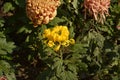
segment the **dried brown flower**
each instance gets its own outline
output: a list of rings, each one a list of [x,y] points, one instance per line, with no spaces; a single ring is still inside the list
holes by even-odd
[[[94,19],[99,22],[103,23],[105,20],[107,15],[108,17],[109,13],[109,10],[108,10],[110,6],[110,0],[84,0],[85,14],[86,17],[87,10],[93,17],[94,15]]]
[[[36,28],[38,25],[50,23],[48,22],[53,19],[56,15],[57,13],[57,9],[60,4],[60,0],[27,0],[26,5],[26,12],[28,17],[33,23]]]

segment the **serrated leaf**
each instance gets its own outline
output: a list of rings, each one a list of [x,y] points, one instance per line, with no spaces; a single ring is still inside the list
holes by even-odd
[[[7,42],[5,38],[0,38],[0,51],[1,53],[0,54],[4,54],[11,53],[15,47],[14,43],[12,42]]]
[[[87,67],[88,67],[86,63],[80,62],[82,63],[78,63],[80,64],[78,65],[80,70],[85,71],[87,71]]]
[[[57,24],[65,21],[66,20],[58,17],[56,17],[48,24],[55,26],[53,25],[57,25]]]
[[[69,71],[65,71],[61,73],[60,76],[61,76],[60,79],[63,80],[78,80],[77,75],[76,75],[73,73]]]
[[[72,4],[74,8],[76,13],[78,13],[77,9],[78,7],[78,0],[73,0],[72,3]]]
[[[63,62],[64,61],[58,58],[58,61],[57,59],[53,65],[52,69],[56,70],[56,75],[59,76],[59,75],[64,69]]]
[[[78,67],[76,65],[72,64],[68,64],[68,69],[74,73],[76,76],[77,74]]]
[[[57,80],[59,79],[55,76],[54,76],[49,79],[51,80]]]
[[[8,53],[5,51],[0,49],[0,55],[6,55]]]
[[[16,80],[15,75],[13,69],[12,69],[10,64],[7,62],[3,60],[0,60],[0,71],[1,71],[3,72],[0,72],[1,74],[4,73],[4,74],[7,78],[9,80]]]
[[[95,32],[97,31],[92,31],[88,33],[88,37],[87,38],[89,45],[91,42],[92,41],[98,46],[101,48],[104,46],[105,37],[104,39],[103,35],[100,35],[102,34]]]
[[[72,48],[72,51],[76,53],[86,53],[87,49],[86,47],[85,49],[86,45],[82,44],[74,44]]]
[[[21,32],[30,33],[33,31],[28,29],[28,28],[25,27],[27,26],[24,26],[20,28],[17,32],[18,33],[23,33]]]
[[[72,3],[73,6],[76,10],[78,6],[77,3],[78,5],[78,0],[73,0]]]

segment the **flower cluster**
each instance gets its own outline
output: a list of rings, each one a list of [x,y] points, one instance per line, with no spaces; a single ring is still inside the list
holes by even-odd
[[[57,8],[60,4],[60,0],[26,0],[26,12],[29,19],[33,22],[35,28],[36,27],[39,25],[44,24],[50,23],[48,22],[51,20],[56,16],[57,12]]]
[[[65,46],[66,47],[70,45],[70,44],[74,44],[75,42],[75,40],[73,39],[69,39],[69,31],[67,27],[68,26],[56,26],[53,28],[49,29],[45,29],[43,34],[43,38],[46,40],[44,42],[50,47],[51,47],[56,51],[58,51],[59,50],[61,46]]]
[[[108,10],[110,6],[110,0],[84,0],[85,14],[86,17],[86,11],[88,10],[89,13],[94,16],[95,20],[99,22],[103,23],[104,19],[105,21],[105,16],[108,15],[109,15],[109,10]]]

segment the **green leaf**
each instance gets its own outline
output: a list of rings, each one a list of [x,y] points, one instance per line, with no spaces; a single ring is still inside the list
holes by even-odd
[[[77,76],[75,75],[77,74],[75,74],[70,71],[65,71],[61,73],[60,76],[61,76],[60,79],[63,80],[78,80]]]
[[[50,69],[48,69],[44,71],[40,74],[38,76],[36,79],[37,80],[50,80],[49,77],[50,77],[50,73],[52,73]]]
[[[52,70],[53,68],[56,72],[56,74],[58,77],[60,73],[61,75],[61,73],[64,69],[63,62],[64,61],[58,58],[53,59],[55,60],[55,62],[52,67]]]
[[[117,76],[112,76],[112,80],[119,80],[120,78]]]
[[[51,80],[57,80],[59,79],[55,76],[54,76],[49,79]]]
[[[74,27],[71,26],[69,29],[70,34],[70,38],[74,38],[75,33],[74,32]]]
[[[13,73],[9,73],[7,74],[6,75],[7,79],[10,80],[16,80],[15,74]]]
[[[93,53],[95,57],[96,56],[100,56],[100,51],[98,47],[96,47]]]
[[[14,10],[14,8],[10,2],[6,2],[3,6],[4,13],[11,11],[9,10]]]
[[[65,19],[63,18],[55,17],[49,24],[54,26],[58,24],[58,23],[65,22]]]
[[[3,18],[0,18],[0,27],[3,27],[5,22]]]
[[[21,7],[25,7],[25,0],[13,0],[15,3],[16,4],[20,6]]]
[[[72,47],[72,51],[75,53],[86,53],[87,49],[86,47],[88,47],[84,44],[74,44]]]
[[[88,34],[88,35],[87,39],[89,44],[90,44],[92,40],[94,43],[95,44],[101,48],[103,48],[105,39],[106,38],[102,37],[104,36],[99,33],[95,31],[90,31]]]
[[[9,80],[16,80],[15,76],[14,71],[9,63],[4,60],[0,60],[0,73],[3,75],[4,74],[7,78]],[[3,74],[2,74],[2,73],[3,73]]]
[[[5,51],[0,49],[0,55],[6,55],[8,53]]]
[[[22,26],[17,32],[18,33],[23,33],[21,32],[30,33],[32,32],[32,30],[27,28],[26,26]]]
[[[12,42],[7,42],[5,38],[0,38],[0,54],[3,54],[12,53],[12,52],[15,47],[14,43]]]
[[[73,6],[76,10],[78,6],[77,7],[78,1],[79,0],[73,0],[72,3]]]
[[[0,38],[5,38],[5,34],[4,36],[3,32],[0,32]]]
[[[77,74],[78,67],[76,65],[72,64],[68,64],[68,69],[74,73],[76,76]]]
[[[76,13],[78,13],[77,9],[78,7],[78,0],[73,0],[72,3],[72,4],[74,8]]]

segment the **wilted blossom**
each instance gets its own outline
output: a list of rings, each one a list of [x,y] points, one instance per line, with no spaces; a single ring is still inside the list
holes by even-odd
[[[93,16],[95,20],[101,23],[103,23],[105,20],[107,15],[108,17],[109,13],[110,1],[110,0],[84,0],[85,14],[86,17],[87,14],[86,13],[89,12],[91,16],[92,15]]]
[[[75,40],[73,39],[69,39],[69,34],[70,34],[68,29],[67,26],[56,26],[50,29],[45,29],[43,34],[44,42],[45,43],[50,47],[54,49],[56,51],[58,51],[59,50],[61,46],[65,46],[66,47],[70,45],[71,44],[75,44]]]
[[[50,20],[51,20],[56,16],[57,12],[58,5],[59,7],[60,5],[60,0],[26,0],[26,11],[27,15],[32,22],[33,22],[35,28],[36,27],[39,25],[44,24],[48,24]]]

